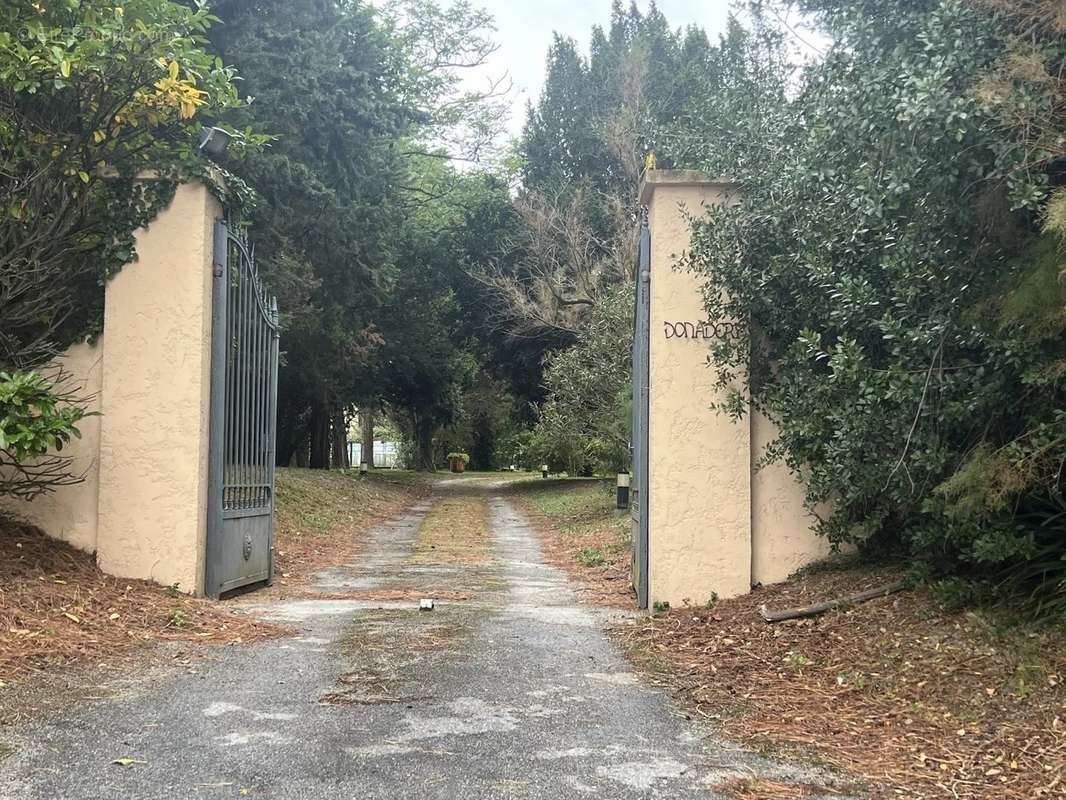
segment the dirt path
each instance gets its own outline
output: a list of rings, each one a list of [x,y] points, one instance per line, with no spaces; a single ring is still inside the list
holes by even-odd
[[[644,686],[601,630],[601,612],[579,605],[564,574],[543,562],[538,542],[526,519],[489,482],[450,481],[402,516],[377,528],[360,563],[339,565],[322,574],[315,589],[323,595],[264,607],[265,615],[298,628],[297,636],[229,650],[186,671],[155,674],[123,687],[115,697],[14,732],[13,752],[0,754],[0,799],[51,798],[104,800],[249,797],[321,800],[365,798],[663,798],[719,797],[714,787],[740,776],[800,780],[812,778],[740,751],[677,715],[665,695]],[[394,597],[410,591],[438,599],[434,611],[419,612],[415,601],[344,599],[346,595]]]

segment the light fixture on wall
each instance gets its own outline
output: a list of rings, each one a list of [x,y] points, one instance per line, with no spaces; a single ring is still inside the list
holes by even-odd
[[[214,157],[218,157],[224,154],[233,137],[229,132],[217,127],[203,127],[197,137],[195,148],[198,153],[205,154]]]

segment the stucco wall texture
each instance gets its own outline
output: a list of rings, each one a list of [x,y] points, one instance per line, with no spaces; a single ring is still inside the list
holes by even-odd
[[[704,278],[674,267],[689,244],[688,214],[702,215],[704,206],[725,205],[736,200],[736,187],[692,171],[650,171],[640,197],[647,206],[651,236],[649,418],[649,601],[656,602],[703,604],[715,596],[723,598],[745,593],[755,584],[780,581],[801,566],[826,555],[828,546],[810,530],[801,487],[784,465],[775,464],[756,471],[753,464],[774,434],[772,422],[754,414],[739,424],[709,408],[722,397],[714,370],[707,365],[707,329],[695,334],[706,318],[702,303]]]
[[[775,462],[754,470],[755,462],[777,435],[776,425],[762,414],[754,413],[751,418],[753,468],[752,475],[752,584],[769,584],[782,581],[801,567],[829,556],[832,550],[829,540],[815,534],[811,527],[812,520],[804,505],[804,488],[784,463]]]
[[[105,572],[126,577],[146,578],[198,594],[203,589],[203,561],[205,553],[210,362],[213,223],[222,213],[217,201],[204,184],[198,182],[180,185],[170,206],[137,236],[138,261],[115,276],[108,285],[105,308],[104,410],[101,433],[98,563]]]
[[[205,549],[209,429],[213,222],[223,214],[218,202],[204,184],[197,182],[180,185],[169,207],[135,237],[138,260],[118,273],[106,286],[103,337],[94,345],[76,344],[60,360],[102,416],[89,418],[81,425],[82,439],[74,446],[78,465],[86,465],[86,481],[30,502],[15,504],[10,509],[41,527],[47,533],[95,554],[102,570],[117,576],[148,579],[192,593],[202,593]]]

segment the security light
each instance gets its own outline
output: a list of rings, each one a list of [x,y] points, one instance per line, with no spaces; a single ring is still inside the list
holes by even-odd
[[[219,127],[204,127],[199,132],[195,148],[200,153],[215,157],[223,155],[232,139],[232,135]]]

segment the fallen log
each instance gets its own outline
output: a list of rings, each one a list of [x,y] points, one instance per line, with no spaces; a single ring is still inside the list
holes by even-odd
[[[771,611],[764,605],[760,606],[759,613],[768,624],[788,620],[816,616],[843,606],[852,605],[899,592],[907,587],[907,581],[898,581],[872,589],[852,594],[845,597],[805,607],[775,611]]]

